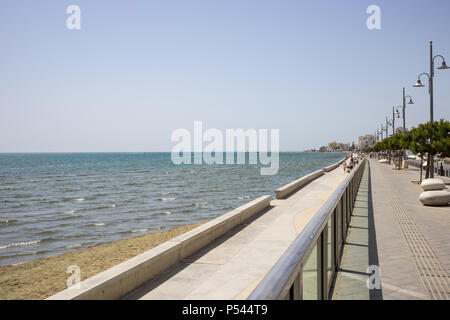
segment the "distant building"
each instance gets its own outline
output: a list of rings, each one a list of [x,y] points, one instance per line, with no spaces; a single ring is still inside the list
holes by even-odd
[[[366,135],[358,137],[358,146],[360,150],[364,150],[362,149],[373,146],[376,142],[376,138],[375,136],[370,134],[366,134]]]
[[[350,144],[346,144],[341,142],[339,142],[334,141],[329,143],[328,142],[327,151],[332,152],[350,151]]]

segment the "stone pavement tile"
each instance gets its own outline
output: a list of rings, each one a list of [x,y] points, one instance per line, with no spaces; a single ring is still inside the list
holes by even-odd
[[[416,184],[410,182],[417,179],[417,174],[408,170],[393,170],[388,166],[379,164],[371,159],[370,164],[372,176],[372,193],[376,232],[379,255],[381,278],[383,283],[387,285],[383,287],[383,298],[388,299],[428,299],[428,294],[424,287],[413,252],[415,243],[408,245],[409,238],[405,238],[404,232],[396,216],[397,212],[406,216],[414,224],[414,228],[423,236],[428,246],[430,246],[438,258],[447,275],[450,264],[450,214],[443,214],[443,210],[450,213],[449,208],[442,208],[422,206],[417,197],[423,190]],[[398,289],[396,293],[391,292],[385,287],[390,286]],[[394,199],[397,207],[394,208],[390,198]],[[424,259],[428,259],[427,256],[419,255]]]

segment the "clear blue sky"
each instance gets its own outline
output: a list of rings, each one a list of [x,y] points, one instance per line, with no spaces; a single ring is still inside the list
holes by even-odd
[[[302,150],[321,146],[332,140],[351,142],[361,135],[374,132],[392,111],[392,106],[401,104],[401,90],[404,85],[417,104],[407,107],[407,126],[415,125],[429,118],[429,98],[427,88],[412,88],[418,74],[428,70],[428,41],[433,40],[435,53],[445,55],[450,66],[450,1],[376,1],[225,0],[69,1],[1,0],[0,8],[0,152],[141,151],[170,151],[174,143],[170,141],[171,132],[178,128],[193,129],[193,120],[202,120],[205,128],[279,128],[281,150]],[[450,118],[450,71],[437,70],[435,80],[435,119]],[[66,8],[73,3],[81,7],[81,30],[71,31],[66,28]],[[380,5],[382,30],[366,29],[366,8],[372,4]]]

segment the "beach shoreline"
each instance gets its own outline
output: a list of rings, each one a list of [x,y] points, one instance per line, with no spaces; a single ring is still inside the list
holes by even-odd
[[[72,275],[67,272],[67,268],[74,265],[80,267],[81,277],[81,281],[85,280],[122,262],[151,249],[152,248],[175,237],[199,226],[208,221],[204,221],[199,223],[186,225],[168,230],[156,232],[94,246],[84,249],[65,253],[54,256],[31,261],[20,264],[4,266],[0,267],[0,300],[40,300],[45,299],[67,288],[66,281]]]

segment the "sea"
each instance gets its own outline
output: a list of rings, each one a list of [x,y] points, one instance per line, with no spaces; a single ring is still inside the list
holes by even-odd
[[[279,153],[279,172],[275,175],[260,175],[260,164],[188,164],[176,165],[171,162],[171,153],[46,153],[4,154],[0,155],[0,266],[16,264],[148,233],[166,230],[176,227],[212,219],[263,195],[274,195],[274,190],[309,173],[344,159],[345,153]]]

